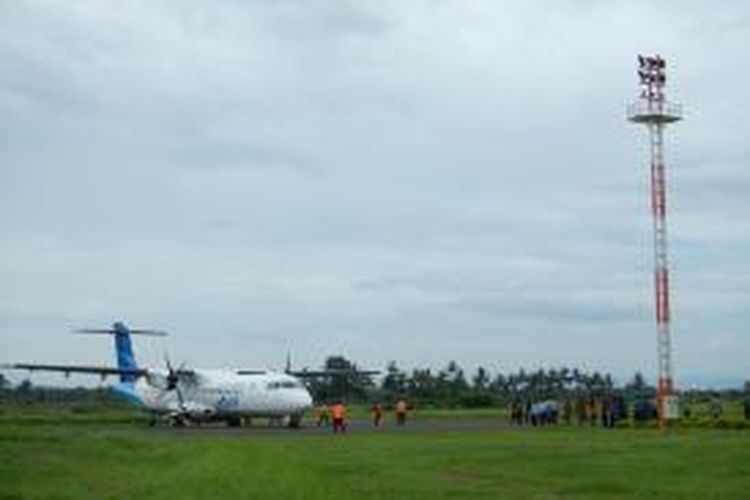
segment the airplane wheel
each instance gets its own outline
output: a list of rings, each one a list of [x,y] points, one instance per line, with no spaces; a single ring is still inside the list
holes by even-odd
[[[242,421],[241,417],[232,417],[227,420],[227,425],[230,427],[241,427],[242,425]]]
[[[302,415],[290,415],[289,418],[288,423],[288,427],[291,428],[296,429],[301,427]]]

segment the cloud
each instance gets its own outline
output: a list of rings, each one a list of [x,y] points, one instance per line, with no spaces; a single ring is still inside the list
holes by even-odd
[[[494,2],[216,2],[127,2],[116,5],[29,1],[0,6],[0,325],[6,325],[0,348],[14,358],[97,357],[103,352],[64,345],[55,334],[64,327],[123,319],[180,330],[172,341],[199,363],[261,365],[283,356],[284,345],[251,341],[253,333],[299,344],[299,363],[315,366],[330,348],[376,365],[394,357],[406,365],[439,364],[453,356],[474,365],[493,358],[509,365],[574,362],[622,373],[653,372],[652,257],[645,131],[624,121],[625,104],[637,96],[634,55],[658,51],[669,59],[669,95],[685,103],[685,119],[667,132],[676,352],[687,373],[741,373],[743,366],[747,262],[747,79],[739,63],[750,55],[744,41],[750,10],[743,2],[729,2],[719,9],[697,1],[686,4],[535,2],[501,6]],[[711,358],[701,355],[712,337],[711,324],[719,325],[724,342],[714,342]],[[26,334],[32,330],[47,339],[30,347]]]

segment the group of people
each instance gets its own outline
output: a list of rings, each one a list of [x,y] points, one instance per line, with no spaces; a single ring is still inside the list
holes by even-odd
[[[313,407],[313,412],[317,427],[332,425],[332,429],[334,433],[345,433],[348,426],[348,415],[349,411],[342,401],[338,400],[334,405],[328,406],[322,403]],[[394,404],[393,409],[397,426],[404,426],[406,423],[409,409],[405,399],[400,399]],[[386,409],[384,405],[378,402],[371,406],[372,424],[375,427],[380,427],[385,417]]]
[[[616,422],[624,413],[624,401],[618,397],[605,397],[600,399],[592,398],[577,398],[573,401],[567,398],[561,406],[557,401],[550,400],[534,403],[527,401],[523,404],[520,400],[516,400],[511,404],[510,413],[511,422],[517,425],[524,425],[541,426],[558,423],[561,419],[567,425],[571,425],[574,415],[578,425],[584,425],[597,426],[600,421],[602,427],[613,428]]]

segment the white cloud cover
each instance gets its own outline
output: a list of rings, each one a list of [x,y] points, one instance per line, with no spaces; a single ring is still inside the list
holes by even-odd
[[[442,366],[452,358],[469,368],[482,364],[498,370],[567,364],[609,370],[625,378],[636,370],[655,373],[655,357],[645,132],[624,121],[625,104],[636,97],[635,54],[660,52],[670,60],[670,96],[685,103],[686,119],[668,132],[675,363],[678,381],[747,378],[750,226],[747,216],[750,182],[747,114],[750,7],[743,2],[646,2],[332,1],[257,2],[49,1],[4,2],[0,8],[0,351],[4,360],[95,361],[111,356],[108,345],[65,336],[69,327],[106,325],[117,319],[175,331],[168,344],[174,355],[200,365],[279,366],[289,345],[299,365],[318,365],[326,354],[341,352],[366,365]],[[143,361],[159,362],[164,345],[138,344]]]

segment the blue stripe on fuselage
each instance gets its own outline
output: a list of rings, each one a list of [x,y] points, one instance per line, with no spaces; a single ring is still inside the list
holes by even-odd
[[[127,382],[122,382],[112,386],[113,393],[130,404],[137,407],[141,407],[145,406],[143,401],[140,397],[135,390],[134,384]]]

